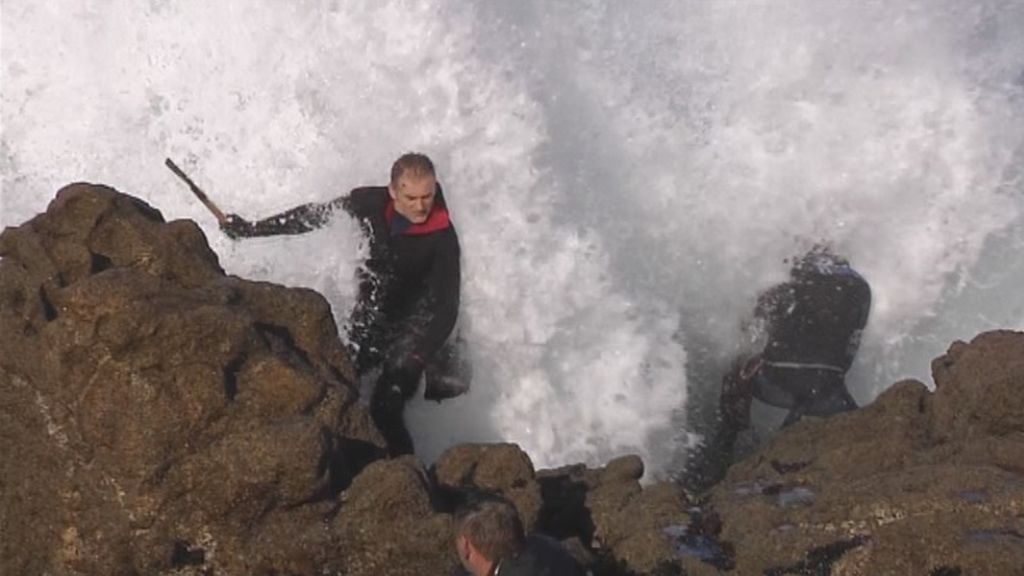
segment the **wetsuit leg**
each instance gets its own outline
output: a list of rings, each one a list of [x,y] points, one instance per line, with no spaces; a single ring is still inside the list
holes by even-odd
[[[688,465],[686,484],[691,490],[702,491],[722,479],[728,468],[733,462],[736,442],[739,433],[748,428],[752,395],[752,375],[743,371],[747,363],[747,358],[738,358],[733,364],[729,372],[723,377],[718,409],[718,420],[712,433],[707,436],[704,444]]]
[[[406,401],[415,393],[423,368],[422,363],[411,355],[410,351],[400,346],[393,346],[387,354],[382,371],[376,383],[371,399],[371,415],[376,425],[386,439],[391,456],[396,456],[413,453],[413,442],[404,421],[403,413]]]
[[[472,377],[472,370],[466,357],[465,342],[460,336],[454,336],[449,338],[441,348],[427,363],[425,370],[425,383],[424,398],[438,402],[458,396],[468,391]]]

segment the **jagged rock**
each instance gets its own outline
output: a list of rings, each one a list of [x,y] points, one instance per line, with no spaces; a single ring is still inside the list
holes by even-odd
[[[934,432],[938,440],[945,441],[992,435],[999,436],[1024,431],[1024,357],[1020,333],[1008,331],[995,331],[979,335],[968,345],[958,342],[952,345],[947,354],[933,361],[933,375],[936,385],[933,404]]]
[[[508,499],[518,509],[527,532],[535,528],[542,504],[541,492],[532,462],[527,454],[514,444],[462,444],[450,448],[440,456],[434,466],[434,474],[440,489],[456,493],[479,491],[498,494]]]
[[[681,489],[673,483],[664,482],[642,487],[639,481],[643,474],[643,462],[636,456],[625,456],[609,462],[605,468],[590,469],[580,465],[539,472],[538,479],[543,489],[544,505],[539,524],[542,529],[561,538],[580,536],[584,543],[600,551],[602,557],[595,567],[597,574],[649,574],[660,568],[677,562],[675,546],[668,534],[671,528],[689,523],[689,505]]]
[[[165,222],[158,210],[106,187],[77,184],[61,190],[45,214],[0,235],[0,493],[0,572],[7,574],[156,574],[191,567],[216,573],[304,573],[300,565],[344,566],[332,534],[324,535],[322,519],[332,499],[384,445],[352,385],[352,371],[326,301],[313,291],[244,281],[224,274],[198,227],[190,221]],[[268,539],[272,533],[288,533],[290,537]]]
[[[907,381],[894,385],[864,409],[826,419],[801,422],[784,431],[757,453],[730,468],[725,480],[711,491],[710,508],[720,519],[717,539],[734,547],[736,574],[828,573],[850,575],[958,573],[977,575],[1024,574],[1024,402],[1024,333],[998,332],[981,335],[969,344],[957,343],[933,364],[938,391],[931,393],[921,382]],[[683,563],[693,574],[715,573],[693,558]]]
[[[343,497],[344,505],[334,522],[345,548],[347,576],[390,574],[397,576],[427,574],[450,574],[458,562],[454,553],[451,520],[448,514],[435,514],[432,508],[426,473],[412,456],[399,459],[374,462],[356,478]]]
[[[587,493],[586,501],[594,527],[594,538],[604,548],[609,549],[614,557],[630,569],[647,574],[675,557],[675,549],[665,532],[668,527],[688,523],[688,503],[681,489],[673,484],[664,482],[641,488],[639,481],[643,473],[643,463],[634,455],[611,461],[600,474],[598,484]]]
[[[451,540],[451,496],[486,490],[510,497],[530,526],[560,539],[599,576],[646,574],[923,574],[1024,574],[1024,334],[1002,330],[957,343],[933,363],[936,392],[915,381],[898,382],[864,410],[795,424],[731,470],[697,511],[674,484],[641,485],[643,462],[631,455],[595,469],[579,465],[536,472],[529,457],[515,445],[460,445],[447,451],[429,474],[412,457],[382,461],[383,441],[357,396],[351,367],[327,302],[316,292],[227,277],[194,222],[166,222],[155,208],[108,188],[81,184],[62,189],[45,214],[0,234],[0,574],[308,575],[449,574],[456,563]]]
[[[188,221],[167,222],[150,205],[105,187],[77,183],[60,191],[46,213],[0,235],[0,560],[0,572],[15,574],[146,574],[182,576],[220,574],[448,574],[456,564],[443,492],[494,491],[512,499],[532,530],[542,513],[541,487],[529,457],[513,444],[453,447],[434,467],[437,487],[415,459],[380,460],[384,443],[357,397],[352,370],[326,301],[317,293],[225,276],[198,226]],[[585,473],[592,480],[577,502],[595,510],[596,523],[564,535],[579,558],[592,559],[591,544],[606,546],[601,555],[617,563],[603,575],[646,566],[644,554],[663,554],[665,539],[656,526],[676,519],[682,507],[665,485],[641,491],[642,461],[629,456]]]
[[[433,468],[439,490],[462,494],[486,492],[504,495],[515,504],[528,523],[540,531],[563,540],[574,555],[601,575],[649,573],[657,567],[675,561],[674,544],[665,532],[668,527],[688,522],[688,505],[680,489],[671,483],[662,483],[644,488],[639,484],[645,468],[638,456],[625,456],[609,462],[606,467],[593,469],[578,465],[535,473],[528,455],[514,444],[468,444],[452,447],[440,457]],[[600,550],[600,559],[589,549]]]

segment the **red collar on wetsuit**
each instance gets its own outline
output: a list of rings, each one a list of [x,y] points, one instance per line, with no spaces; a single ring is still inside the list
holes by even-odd
[[[424,235],[442,230],[450,226],[450,220],[448,212],[444,204],[436,201],[426,220],[418,224],[414,224],[396,211],[394,205],[394,200],[390,199],[385,209],[385,218],[392,236],[399,235]]]

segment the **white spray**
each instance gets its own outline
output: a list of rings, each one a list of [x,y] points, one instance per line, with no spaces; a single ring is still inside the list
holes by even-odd
[[[128,1],[44,3],[4,0],[0,14],[2,109],[0,225],[16,225],[43,209],[57,188],[76,179],[101,182],[140,196],[172,218],[193,218],[203,226],[229,273],[318,289],[328,296],[342,325],[355,295],[352,277],[363,250],[356,226],[344,219],[309,236],[230,242],[161,162],[174,157],[226,210],[258,218],[301,203],[331,199],[358,185],[384,183],[391,161],[403,151],[420,150],[434,157],[463,243],[463,323],[476,375],[470,395],[441,405],[413,402],[408,415],[421,455],[428,460],[457,440],[506,440],[520,443],[542,467],[639,451],[655,471],[664,471],[688,438],[681,416],[688,389],[718,375],[694,368],[700,358],[726,356],[735,345],[736,327],[760,290],[785,276],[785,259],[821,239],[834,243],[872,282],[875,299],[865,343],[851,378],[856,398],[866,402],[897,377],[927,378],[927,362],[956,338],[968,338],[980,329],[1024,326],[1021,218],[1024,117],[1024,7],[1018,2],[750,3],[594,0],[561,7],[543,2],[498,3],[405,1],[375,2]]]

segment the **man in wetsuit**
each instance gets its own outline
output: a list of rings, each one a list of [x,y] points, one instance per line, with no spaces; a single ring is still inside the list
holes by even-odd
[[[759,297],[754,315],[756,323],[766,342],[760,354],[738,360],[724,379],[720,403],[720,448],[730,450],[738,432],[749,427],[751,399],[755,398],[769,405],[790,410],[782,426],[791,424],[806,415],[821,417],[858,408],[843,380],[859,348],[861,333],[867,322],[871,300],[870,287],[861,275],[851,268],[847,260],[834,254],[827,248],[818,246],[794,262],[788,281],[773,287]]]
[[[474,501],[460,508],[455,515],[455,539],[456,551],[465,571],[460,573],[475,576],[584,576],[584,570],[580,565],[559,542],[551,538],[537,534],[526,536],[518,513],[512,504],[501,498],[494,497]]]
[[[232,238],[306,233],[326,225],[339,209],[358,219],[369,242],[369,257],[360,271],[358,300],[350,318],[349,338],[354,346],[355,369],[360,376],[380,367],[371,400],[371,415],[387,441],[391,455],[412,454],[414,445],[402,418],[405,402],[414,394],[421,376],[427,370],[427,398],[438,400],[464,392],[442,376],[451,353],[444,347],[456,323],[460,294],[460,246],[431,160],[423,154],[408,153],[399,158],[392,167],[389,186],[358,187],[346,195],[322,204],[310,203],[252,223],[232,213],[220,227]]]

